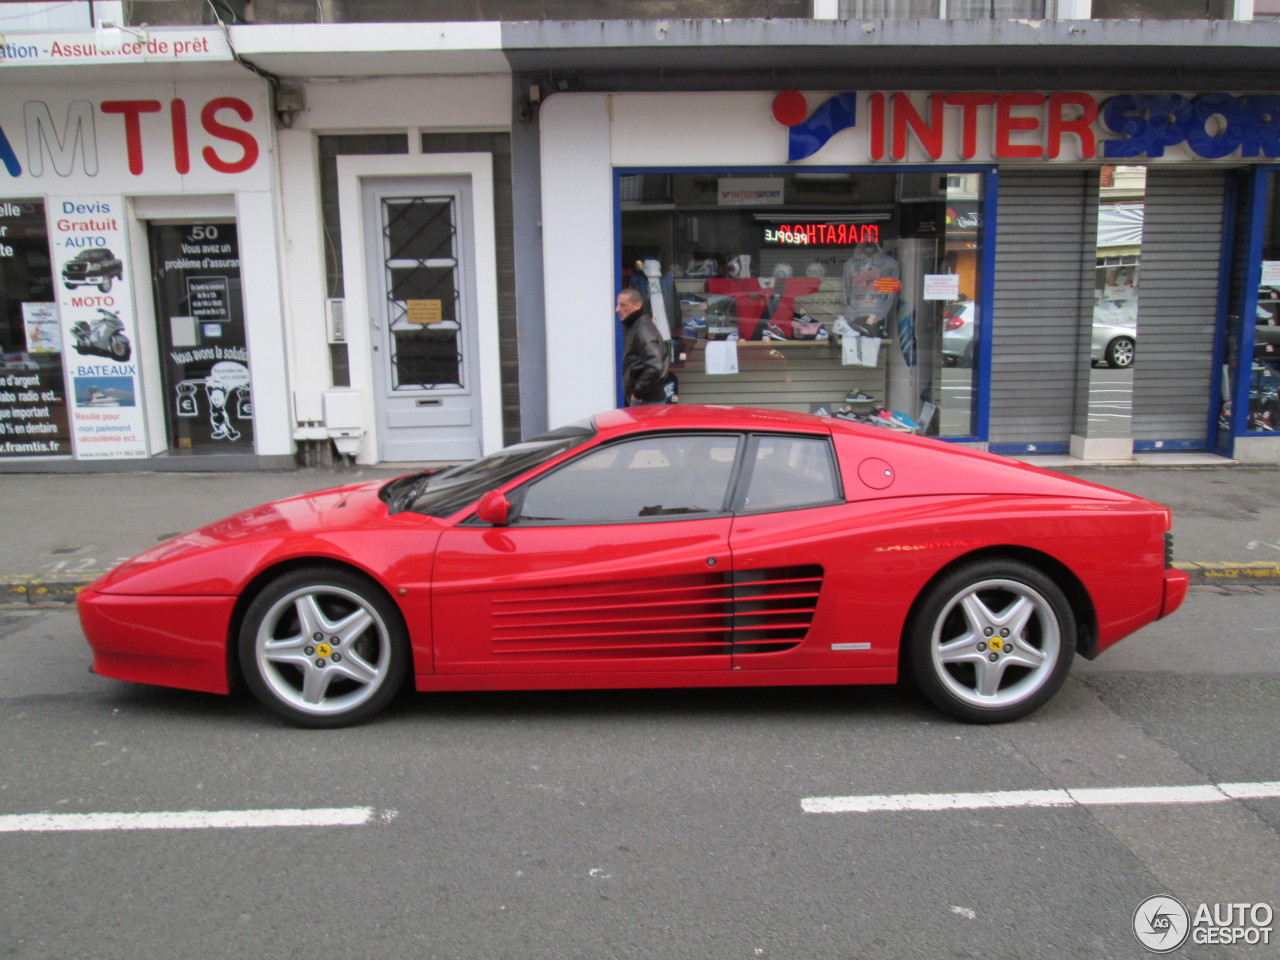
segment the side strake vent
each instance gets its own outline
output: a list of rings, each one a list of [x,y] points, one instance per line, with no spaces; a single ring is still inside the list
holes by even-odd
[[[753,653],[776,652],[797,646],[804,638],[813,620],[823,580],[822,567],[815,565],[738,572],[734,574],[733,640],[735,653]]]
[[[811,566],[653,578],[621,582],[579,584],[571,587],[513,591],[495,601],[490,611],[495,653],[575,658],[691,657],[786,650],[802,641],[813,619],[822,583],[822,567]]]

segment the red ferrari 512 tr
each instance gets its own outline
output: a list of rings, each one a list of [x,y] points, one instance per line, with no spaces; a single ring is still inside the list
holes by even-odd
[[[78,611],[100,676],[223,693],[241,679],[268,708],[299,725],[330,727],[364,720],[383,708],[409,680],[421,691],[863,684],[886,684],[908,675],[940,709],[971,722],[1011,721],[1040,707],[1061,687],[1076,652],[1088,658],[1180,606],[1188,577],[1171,567],[1170,511],[1140,498],[973,450],[844,421],[762,409],[673,405],[611,411],[449,470],[358,484],[260,506],[170,540],[113,570],[81,593]]]

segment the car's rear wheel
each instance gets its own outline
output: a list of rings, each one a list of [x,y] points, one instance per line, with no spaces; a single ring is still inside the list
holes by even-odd
[[[1120,336],[1110,341],[1105,351],[1105,361],[1109,367],[1124,369],[1132,366],[1136,357],[1135,342],[1131,337]]]
[[[1031,565],[1016,560],[988,559],[967,563],[947,573],[920,599],[909,620],[906,644],[912,676],[922,693],[941,710],[971,722],[1003,722],[1026,716],[1047,702],[1065,681],[1074,654],[1075,618],[1066,596],[1052,579]]]
[[[109,292],[112,286],[112,279],[109,275],[104,277],[100,278],[97,284],[99,290],[103,293]]]
[[[247,685],[258,699],[273,712],[298,725],[310,727],[335,727],[361,722],[383,709],[401,688],[410,659],[407,633],[399,610],[378,586],[356,573],[316,567],[293,571],[270,583],[249,605],[239,636],[240,660]]]

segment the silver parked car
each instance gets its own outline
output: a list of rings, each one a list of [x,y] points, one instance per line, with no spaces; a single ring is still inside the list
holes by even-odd
[[[948,366],[973,367],[975,335],[977,314],[976,303],[970,300],[948,303],[943,312],[942,320],[943,328],[941,337],[943,362]]]
[[[1112,368],[1125,369],[1133,366],[1136,354],[1136,303],[1129,301],[1102,300],[1096,303],[1094,307],[1092,334],[1091,359],[1094,364],[1103,363]]]

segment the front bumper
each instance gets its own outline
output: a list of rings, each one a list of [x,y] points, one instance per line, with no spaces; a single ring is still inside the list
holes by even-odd
[[[217,693],[230,692],[227,646],[232,613],[237,599],[227,596],[138,596],[101,593],[90,587],[78,594],[77,606],[83,632],[93,652],[92,671],[108,678]]]

